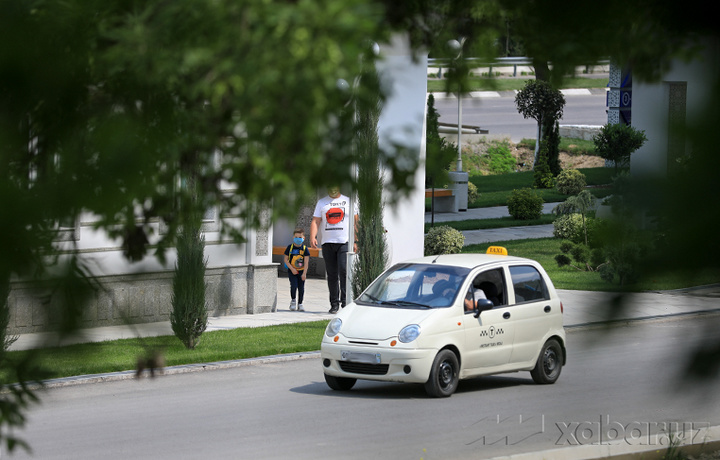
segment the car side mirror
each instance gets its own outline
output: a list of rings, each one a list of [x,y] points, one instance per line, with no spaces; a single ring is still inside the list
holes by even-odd
[[[480,299],[476,301],[475,315],[474,315],[476,319],[479,316],[482,311],[486,311],[491,309],[495,306],[494,305],[492,301],[487,299]]]

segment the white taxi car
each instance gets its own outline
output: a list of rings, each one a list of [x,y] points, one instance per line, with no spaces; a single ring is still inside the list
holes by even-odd
[[[529,371],[535,383],[547,384],[556,382],[565,363],[565,335],[562,318],[563,307],[552,283],[541,265],[530,259],[508,256],[505,248],[494,246],[485,254],[463,254],[430,256],[395,265],[382,274],[352,303],[338,313],[328,324],[321,345],[321,360],[327,385],[334,390],[350,390],[358,379],[400,382],[423,383],[429,396],[446,397],[454,394],[460,379],[507,372]]]

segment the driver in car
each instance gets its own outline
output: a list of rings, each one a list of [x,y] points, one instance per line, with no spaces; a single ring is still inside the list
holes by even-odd
[[[474,311],[478,300],[487,298],[483,290],[475,287],[471,285],[468,291],[464,300],[465,311],[468,312]]]

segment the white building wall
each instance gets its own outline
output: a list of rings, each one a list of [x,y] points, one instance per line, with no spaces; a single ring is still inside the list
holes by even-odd
[[[378,125],[379,137],[381,147],[390,143],[401,144],[418,153],[420,164],[414,176],[414,190],[408,197],[398,201],[394,206],[385,205],[384,221],[390,246],[392,263],[423,256],[424,246],[424,228],[425,136],[427,80],[427,55],[418,55],[414,61],[406,36],[395,36],[390,44],[381,46],[381,54],[383,58],[378,67],[384,85],[391,88],[390,95],[383,108]]]
[[[636,129],[645,131],[647,142],[631,156],[631,171],[633,175],[644,175],[665,176],[668,171],[668,154],[670,137],[674,134],[670,131],[669,120],[674,107],[684,104],[686,121],[689,125],[693,125],[706,103],[706,98],[720,74],[718,69],[719,63],[718,43],[708,43],[699,57],[689,62],[678,59],[674,61],[671,70],[664,75],[660,83],[642,83],[633,80],[632,97],[632,124]],[[687,84],[684,101],[677,100],[677,94],[671,94],[671,86]]]
[[[409,259],[422,256],[424,249],[424,183],[426,99],[427,87],[427,54],[417,55],[414,61],[407,38],[397,34],[390,43],[380,45],[380,59],[376,65],[384,86],[390,90],[378,121],[378,134],[381,147],[393,144],[401,144],[416,152],[420,162],[420,166],[413,177],[414,190],[409,197],[401,199],[393,206],[386,204],[383,216],[390,250],[390,264]],[[296,224],[280,218],[274,225],[273,246],[286,246],[291,242],[292,231]],[[309,237],[309,218],[303,214],[309,210],[301,210],[297,225],[306,228],[306,238]],[[310,275],[324,276],[324,266],[316,272],[313,265],[317,262],[311,262]],[[326,195],[326,191],[322,188],[318,193],[318,198]],[[343,188],[342,192],[349,195],[350,191]]]

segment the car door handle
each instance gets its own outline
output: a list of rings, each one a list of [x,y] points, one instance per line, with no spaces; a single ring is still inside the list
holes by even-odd
[[[505,319],[509,319],[511,316],[512,315],[508,312],[506,312],[503,314],[503,318]]]
[[[544,312],[549,313],[551,310],[551,305],[550,307],[549,305],[544,307]]]

